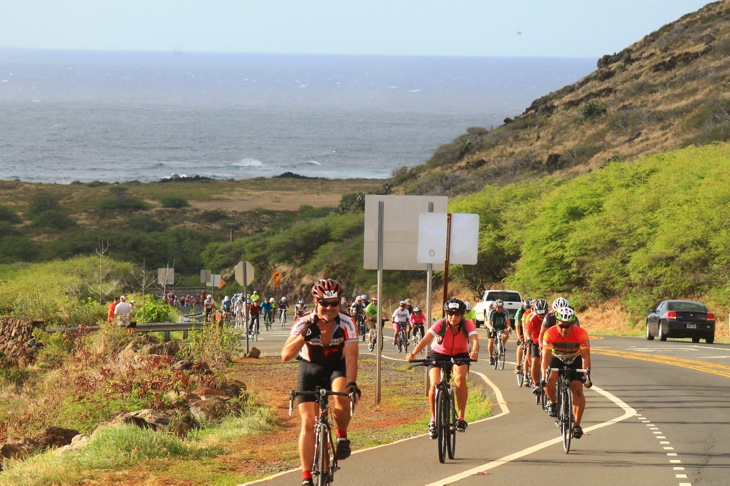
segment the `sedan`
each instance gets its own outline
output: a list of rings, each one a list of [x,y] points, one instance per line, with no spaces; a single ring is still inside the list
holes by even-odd
[[[701,339],[705,339],[706,343],[710,344],[714,343],[715,329],[715,317],[703,303],[695,301],[683,300],[666,300],[659,303],[657,307],[649,310],[650,313],[646,319],[646,340],[653,340],[655,336],[664,342],[668,337],[679,338],[691,338],[694,343],[698,343]]]

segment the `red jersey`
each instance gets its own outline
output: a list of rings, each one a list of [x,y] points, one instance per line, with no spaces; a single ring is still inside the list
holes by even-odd
[[[542,326],[543,316],[534,312],[530,314],[530,315],[524,327],[524,334],[526,339],[531,339],[533,343],[538,343],[539,339],[539,334]]]
[[[583,328],[573,325],[570,334],[564,337],[559,334],[559,326],[554,326],[547,330],[543,335],[543,347],[546,351],[551,349],[552,355],[564,362],[569,363],[573,361],[577,356],[580,356],[580,351],[586,349],[590,349],[589,337],[587,332]]]
[[[437,344],[432,347],[433,351],[444,355],[453,356],[464,353],[468,353],[468,337],[477,333],[473,321],[464,318],[461,325],[465,326],[466,334],[462,331],[460,325],[459,330],[455,335],[449,328],[449,326],[445,319],[438,320],[427,332],[432,334],[438,339]],[[438,336],[442,330],[442,325],[447,327],[443,337]]]

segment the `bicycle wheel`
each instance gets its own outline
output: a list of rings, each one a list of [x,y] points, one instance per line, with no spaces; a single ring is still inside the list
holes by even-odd
[[[315,450],[312,473],[314,484],[318,486],[325,486],[330,484],[330,469],[329,446],[329,442],[330,438],[326,427],[320,425],[316,427],[316,433]]]
[[[500,353],[499,362],[500,370],[504,370],[504,368],[506,360],[506,348],[505,344],[500,341]]]
[[[452,387],[449,390],[450,413],[449,430],[449,439],[447,443],[448,451],[448,455],[449,459],[454,459],[456,442],[456,430],[457,410],[455,404],[454,391]]]
[[[395,344],[398,351],[400,354],[402,351],[403,346],[402,339],[402,335],[400,331],[399,331],[396,336],[395,340]]]
[[[525,373],[524,369],[520,369],[516,375],[517,385],[518,387],[522,387],[525,382]]]
[[[563,441],[563,447],[566,454],[570,452],[571,441],[573,433],[573,423],[572,400],[572,394],[570,388],[567,386],[563,386],[563,393],[561,399],[561,418]]]
[[[368,342],[367,346],[369,351],[373,351],[374,349],[374,341],[375,339],[374,334],[374,330],[370,330],[368,334]]]
[[[449,435],[448,427],[449,415],[449,401],[448,396],[442,388],[437,391],[436,402],[436,416],[437,438],[438,455],[440,463],[444,463],[447,453],[447,442]]]
[[[408,353],[408,349],[409,343],[408,333],[405,331],[403,331],[402,336],[402,341],[405,354],[406,353]]]

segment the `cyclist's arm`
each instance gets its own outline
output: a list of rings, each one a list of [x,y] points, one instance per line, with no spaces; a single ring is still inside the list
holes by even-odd
[[[591,369],[591,367],[590,348],[583,348],[580,350],[580,354],[582,359],[582,365],[584,369]]]
[[[426,332],[424,336],[419,343],[418,342],[411,352],[406,355],[407,361],[412,361],[416,355],[424,349],[431,343],[434,338],[434,334],[430,332]]]
[[[346,375],[348,383],[353,383],[357,381],[358,367],[358,360],[359,350],[357,342],[349,342],[344,345],[344,356],[346,364]]]
[[[469,336],[469,340],[471,345],[471,349],[470,358],[475,360],[478,359],[479,349],[479,343],[478,336],[476,332],[475,332]]]
[[[300,332],[289,336],[281,351],[281,356],[283,361],[289,361],[295,358],[299,353],[305,344],[304,332]]]
[[[552,344],[547,344],[543,349],[541,365],[541,371],[542,375],[540,376],[545,376],[546,371],[549,369],[552,356]]]

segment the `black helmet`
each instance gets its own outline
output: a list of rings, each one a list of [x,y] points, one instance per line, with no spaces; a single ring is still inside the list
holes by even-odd
[[[448,313],[461,314],[465,314],[466,310],[466,305],[461,299],[453,298],[449,300],[444,304],[444,311]]]

